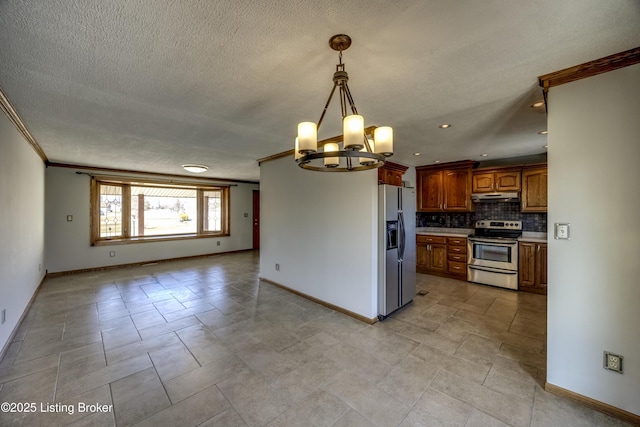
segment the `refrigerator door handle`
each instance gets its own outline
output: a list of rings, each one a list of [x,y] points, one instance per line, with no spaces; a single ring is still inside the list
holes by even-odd
[[[406,236],[405,235],[405,228],[403,212],[399,210],[398,215],[398,220],[399,248],[398,255],[399,261],[402,261],[404,257]]]

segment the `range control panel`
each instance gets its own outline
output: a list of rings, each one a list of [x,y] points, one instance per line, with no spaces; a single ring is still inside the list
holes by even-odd
[[[475,228],[493,229],[506,230],[522,230],[522,221],[516,220],[478,220],[475,224]]]

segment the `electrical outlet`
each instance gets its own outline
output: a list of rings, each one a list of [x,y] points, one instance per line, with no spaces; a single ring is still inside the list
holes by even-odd
[[[275,270],[278,271],[280,270],[280,266],[277,262],[275,265]]]
[[[219,241],[217,241],[217,246],[220,246],[221,244],[221,242]]]
[[[604,368],[622,374],[623,372],[622,366],[623,358],[621,355],[617,355],[606,351],[604,353]]]
[[[6,309],[2,309],[0,317],[1,318],[0,320],[1,320],[0,324],[4,324],[6,321]]]
[[[109,257],[115,257],[115,251],[110,251],[109,255],[111,256]]]
[[[68,222],[72,222],[73,220],[73,216],[71,215],[67,215],[66,219]]]

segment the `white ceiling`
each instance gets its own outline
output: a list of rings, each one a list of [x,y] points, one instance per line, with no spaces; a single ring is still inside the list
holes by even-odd
[[[317,121],[329,93],[338,56],[326,43],[332,34],[349,33],[354,45],[343,53],[351,91],[366,125],[393,126],[396,153],[390,160],[411,166],[466,159],[483,160],[543,153],[547,138],[536,133],[546,127],[545,109],[531,109],[530,104],[543,98],[537,76],[640,46],[640,0],[466,0],[339,0],[242,0],[226,1],[192,0],[153,2],[146,0],[81,0],[73,1],[1,0],[0,5],[0,85],[51,162],[186,175],[180,165],[203,162],[211,167],[205,176],[259,181],[257,159],[292,149],[298,121]],[[320,140],[339,134],[339,112],[330,111],[319,133]],[[440,130],[438,124],[451,123],[451,129]]]

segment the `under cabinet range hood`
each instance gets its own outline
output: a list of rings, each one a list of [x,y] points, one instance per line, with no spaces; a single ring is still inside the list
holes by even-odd
[[[472,193],[471,198],[472,198],[472,202],[477,203],[506,202],[520,202],[520,194],[517,192],[497,192],[495,193]]]

